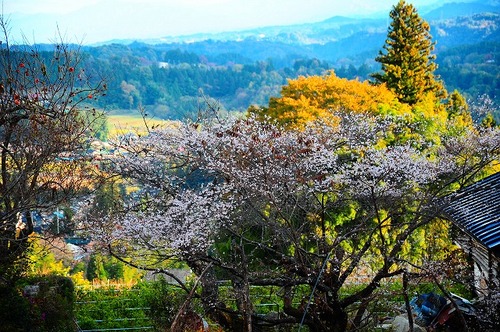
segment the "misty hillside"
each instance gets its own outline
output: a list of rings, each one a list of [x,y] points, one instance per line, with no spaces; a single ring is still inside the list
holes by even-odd
[[[284,59],[293,55],[297,57],[313,57],[334,63],[347,57],[352,59],[356,65],[360,65],[376,55],[384,42],[389,21],[388,14],[384,17],[364,18],[353,18],[337,16],[320,22],[297,25],[269,27],[233,32],[227,32],[216,34],[200,34],[176,37],[166,37],[158,39],[141,40],[137,42],[154,45],[167,44],[174,48],[205,55],[232,54],[238,54],[251,60]],[[452,46],[473,44],[478,42],[499,40],[498,29],[500,22],[500,3],[493,1],[478,1],[469,3],[447,3],[428,12],[420,13],[432,26],[431,32],[438,46],[438,50]],[[116,40],[111,43],[130,44],[136,40]]]
[[[135,110],[140,106],[146,107],[148,113],[161,118],[180,119],[199,108],[200,98],[210,98],[219,103],[224,110],[245,111],[250,105],[266,105],[270,97],[279,95],[281,88],[289,79],[304,75],[320,75],[333,68],[339,77],[364,80],[369,79],[371,73],[378,71],[378,63],[374,60],[384,44],[387,32],[387,19],[377,18],[361,18],[333,17],[321,22],[293,26],[271,27],[212,35],[196,35],[158,40],[120,41],[84,48],[92,69],[109,80],[108,95],[99,106],[113,110]],[[498,60],[500,56],[500,4],[475,2],[464,4],[446,4],[423,15],[428,15],[433,39],[436,43],[438,71],[449,91],[457,89],[471,101],[485,94],[499,102],[500,89]],[[461,15],[451,17],[452,12]]]

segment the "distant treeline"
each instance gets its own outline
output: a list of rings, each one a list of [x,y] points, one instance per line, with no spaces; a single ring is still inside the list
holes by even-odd
[[[89,47],[84,49],[86,64],[95,75],[105,78],[108,82],[107,97],[97,101],[99,107],[109,110],[135,110],[140,106],[144,107],[149,114],[159,118],[174,119],[181,119],[197,111],[205,97],[218,101],[222,109],[233,111],[244,111],[251,105],[266,105],[271,96],[278,96],[283,85],[290,79],[303,75],[320,75],[333,68],[339,77],[364,80],[370,79],[370,74],[378,70],[377,65],[372,59],[359,66],[353,64],[333,65],[325,61],[312,58],[295,58],[291,55],[259,61],[253,61],[240,54],[233,53],[210,55],[202,55],[178,49],[170,49],[171,45],[151,45],[134,43],[129,45],[114,44],[97,47]],[[437,73],[444,81],[448,91],[458,90],[470,100],[474,100],[479,95],[487,94],[498,103],[500,87],[498,62],[500,58],[500,42],[485,42],[478,44],[452,48],[440,51],[436,61],[439,66]]]

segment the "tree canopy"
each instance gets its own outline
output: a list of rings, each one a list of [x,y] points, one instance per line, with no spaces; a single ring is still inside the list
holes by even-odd
[[[407,4],[404,0],[400,0],[393,8],[390,13],[391,22],[389,27],[386,41],[383,47],[384,51],[380,51],[376,61],[382,65],[382,72],[373,74],[373,78],[379,83],[386,83],[387,87],[395,93],[400,101],[408,104],[413,105],[424,99],[426,94],[431,93],[439,97],[445,97],[445,91],[442,84],[434,75],[437,66],[434,61],[435,57],[432,53],[434,45],[431,39],[429,24],[422,19],[413,5]]]
[[[199,295],[207,315],[229,330],[251,330],[252,324],[304,324],[317,331],[345,331],[347,327],[347,312],[369,301],[383,279],[403,274],[415,264],[424,264],[423,257],[443,258],[446,241],[439,242],[447,231],[447,227],[426,227],[439,216],[441,205],[440,197],[460,184],[468,183],[477,172],[499,156],[499,130],[469,131],[460,136],[445,136],[443,146],[421,150],[414,148],[411,142],[399,142],[387,147],[374,146],[390,124],[386,119],[360,114],[338,114],[338,125],[307,126],[301,130],[288,130],[279,125],[253,118],[213,120],[156,130],[143,137],[128,138],[119,142],[123,153],[109,160],[110,170],[142,189],[128,199],[123,211],[106,217],[102,228],[92,225],[95,240],[101,240],[117,257],[149,269],[170,273],[160,264],[170,259],[184,261],[200,279],[202,289]],[[250,294],[250,286],[277,287],[284,315],[279,317],[257,315]],[[343,291],[361,270],[370,272],[363,286],[348,295]],[[220,278],[230,282],[230,296],[221,297]],[[306,310],[309,295],[311,306]],[[423,236],[429,240],[415,241]]]
[[[4,34],[4,41],[0,46],[0,238],[0,277],[14,276],[23,270],[11,272],[16,269],[16,263],[25,253],[28,244],[28,235],[33,232],[34,222],[31,217],[31,212],[38,209],[50,209],[67,200],[89,184],[96,174],[95,169],[85,154],[97,115],[90,107],[86,109],[85,105],[88,100],[98,98],[104,91],[104,83],[87,75],[78,49],[61,42],[55,45],[52,54],[43,54],[34,47],[10,47],[8,40],[8,30],[4,18],[0,16],[0,27]]]
[[[252,107],[251,112],[272,118],[289,128],[302,128],[308,123],[320,119],[327,122],[336,123],[335,112],[344,111],[362,114],[397,114],[401,115],[410,113],[410,108],[400,103],[395,94],[382,85],[378,86],[370,85],[367,81],[363,82],[338,77],[332,71],[323,76],[301,76],[296,79],[288,79],[288,84],[282,87],[281,96],[270,99],[269,106],[260,109]]]

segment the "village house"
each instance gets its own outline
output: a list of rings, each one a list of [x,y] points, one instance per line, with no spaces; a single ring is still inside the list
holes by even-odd
[[[500,171],[448,196],[449,201],[444,210],[444,216],[452,222],[460,231],[455,242],[461,247],[470,258],[474,266],[474,279],[476,291],[480,297],[486,296],[493,290],[499,288],[500,282]]]

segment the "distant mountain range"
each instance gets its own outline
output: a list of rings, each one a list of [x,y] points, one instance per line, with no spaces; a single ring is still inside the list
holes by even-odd
[[[321,22],[297,25],[266,27],[242,31],[172,37],[142,40],[114,40],[104,44],[114,43],[121,44],[142,43],[151,45],[166,44],[184,51],[207,55],[236,54],[245,57],[250,61],[270,59],[282,59],[285,63],[287,57],[300,58],[315,58],[329,62],[334,65],[340,65],[346,62],[359,65],[374,59],[384,43],[389,22],[388,12],[386,17],[362,18],[355,18],[336,16]],[[433,40],[437,42],[437,52],[451,47],[489,41],[499,41],[500,11],[500,0],[459,3],[446,3],[438,7],[432,7],[420,14],[432,27]]]
[[[279,95],[282,87],[288,80],[300,76],[321,75],[330,70],[334,70],[337,76],[349,79],[368,80],[371,74],[380,70],[380,64],[374,60],[385,43],[389,22],[389,12],[383,16],[358,18],[336,16],[317,23],[283,26],[265,27],[251,30],[143,40],[115,40],[97,45],[74,45],[85,53],[86,71],[93,76],[107,78],[107,97],[95,101],[98,107],[109,110],[131,112],[142,106],[152,116],[168,119],[183,119],[199,108],[201,98],[210,98],[217,102],[223,110],[244,111],[252,105],[266,105],[271,97]],[[420,15],[429,22],[433,39],[436,43],[437,69],[436,74],[441,77],[448,91],[458,90],[470,101],[486,95],[500,105],[500,0],[487,0],[462,3],[446,3],[419,10]],[[37,50],[51,52],[53,45],[39,44]],[[500,123],[500,113],[496,112],[496,118]]]

